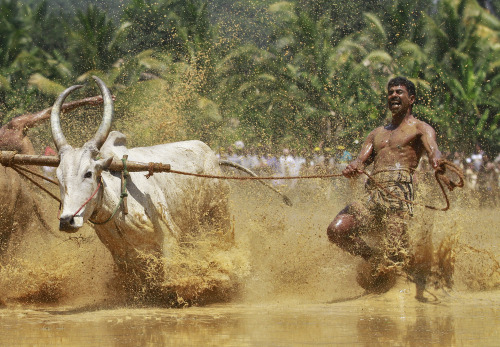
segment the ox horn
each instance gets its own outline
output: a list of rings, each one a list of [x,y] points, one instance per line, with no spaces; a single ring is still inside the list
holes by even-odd
[[[111,129],[111,124],[113,119],[114,113],[114,109],[112,96],[109,90],[102,80],[95,76],[92,76],[97,83],[101,91],[104,106],[103,119],[100,126],[97,131],[93,139],[94,143],[99,150],[106,140]]]
[[[51,126],[52,136],[57,150],[60,151],[64,146],[68,145],[67,141],[62,131],[60,120],[61,107],[66,97],[73,91],[82,87],[82,85],[75,85],[68,88],[63,92],[59,96],[56,100],[53,106],[51,113]]]

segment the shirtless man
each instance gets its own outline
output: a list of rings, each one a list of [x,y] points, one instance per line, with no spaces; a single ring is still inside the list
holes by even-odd
[[[416,97],[415,85],[406,78],[397,77],[389,80],[387,99],[388,107],[392,114],[391,122],[372,131],[366,139],[357,158],[349,164],[342,172],[345,177],[357,177],[366,166],[373,163],[372,178],[386,189],[381,189],[369,179],[366,184],[366,197],[345,207],[335,218],[328,227],[327,234],[330,241],[349,253],[360,257],[373,264],[373,272],[382,258],[388,259],[392,262],[405,267],[410,259],[408,248],[407,220],[413,214],[412,205],[394,197],[386,192],[389,191],[401,198],[413,201],[413,174],[425,150],[433,168],[437,170],[442,156],[437,146],[435,131],[431,126],[415,118],[411,111]],[[383,233],[385,254],[381,254],[367,244],[360,235],[368,231]],[[417,280],[417,299],[422,298],[425,285],[425,276],[421,276]]]
[[[16,117],[12,119],[1,127],[0,128],[0,151],[15,151],[21,154],[27,154],[34,155],[35,151],[31,142],[27,136],[27,131],[32,128],[38,125],[42,122],[50,117],[52,108],[51,107],[33,114],[27,114]],[[102,104],[102,96],[95,96],[75,101],[66,103],[62,107],[63,112],[67,112],[84,105],[97,105]]]

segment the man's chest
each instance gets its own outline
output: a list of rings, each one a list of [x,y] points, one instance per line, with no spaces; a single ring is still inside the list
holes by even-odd
[[[379,152],[384,149],[392,149],[401,150],[405,148],[411,147],[418,146],[420,139],[420,134],[414,126],[401,126],[395,129],[386,128],[382,128],[374,137],[374,149]]]

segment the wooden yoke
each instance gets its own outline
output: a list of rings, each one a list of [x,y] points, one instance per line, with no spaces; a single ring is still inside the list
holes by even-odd
[[[56,167],[59,166],[59,158],[56,156],[34,155],[18,154],[14,151],[0,151],[0,164],[4,166],[21,165],[30,165]],[[147,171],[151,173],[168,172],[171,170],[170,164],[156,163],[146,163],[131,161],[127,161],[126,165],[128,172],[136,172]],[[113,160],[109,168],[110,171],[123,171],[124,166],[122,161],[114,159]]]

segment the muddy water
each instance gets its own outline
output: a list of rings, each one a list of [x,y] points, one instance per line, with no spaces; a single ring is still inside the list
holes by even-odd
[[[238,277],[239,291],[226,302],[176,309],[164,308],[123,301],[113,282],[114,270],[111,258],[89,227],[75,235],[41,231],[33,221],[30,230],[16,233],[11,247],[3,256],[0,271],[0,299],[4,307],[0,309],[0,345],[38,346],[55,345],[79,346],[84,345],[136,346],[140,345],[211,346],[289,346],[350,344],[363,345],[497,346],[500,336],[500,272],[498,261],[500,240],[498,208],[479,209],[475,201],[459,192],[453,196],[452,210],[445,213],[418,209],[410,230],[415,246],[424,239],[427,243],[425,249],[434,269],[445,271],[452,283],[452,288],[442,287],[437,279],[428,285],[426,304],[415,300],[415,286],[404,277],[399,277],[395,286],[384,294],[366,294],[356,282],[356,269],[360,261],[346,254],[327,242],[324,228],[345,203],[345,197],[357,194],[348,186],[335,187],[331,182],[320,181],[298,186],[290,195],[295,205],[289,208],[276,197],[250,182],[234,187],[231,199],[236,244],[240,255],[248,260],[249,268],[231,258],[221,259],[220,263],[231,263],[234,271],[246,275]],[[56,231],[54,204],[47,200],[47,215],[54,217],[51,222]]]
[[[345,344],[353,345],[468,346],[496,346],[500,337],[499,299],[492,299],[493,294],[480,293],[472,296],[454,296],[437,305],[418,304],[403,293],[390,298],[370,297],[348,302],[331,304],[301,304],[293,303],[249,304],[245,303],[217,305],[200,308],[176,309],[120,309],[79,312],[51,310],[4,310],[0,312],[1,330],[0,345],[24,345],[39,346],[54,345],[145,346],[150,345],[179,346],[292,346]]]

